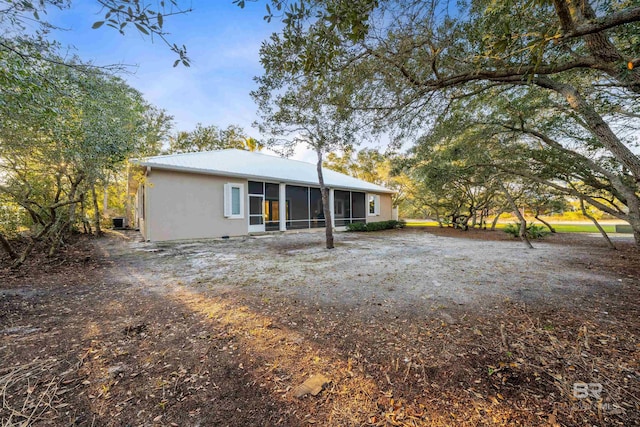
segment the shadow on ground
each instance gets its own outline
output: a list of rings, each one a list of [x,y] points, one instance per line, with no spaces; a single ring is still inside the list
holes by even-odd
[[[629,425],[640,422],[638,313],[638,278],[634,269],[624,269],[640,259],[632,250],[605,255],[589,241],[573,242],[571,248],[552,241],[529,260],[554,270],[534,274],[536,266],[513,264],[508,257],[519,251],[511,242],[477,242],[478,247],[460,242],[459,236],[437,236],[416,230],[372,235],[339,235],[337,251],[328,254],[317,241],[322,236],[294,235],[229,242],[185,242],[157,245],[138,242],[134,236],[84,242],[55,262],[33,265],[18,273],[4,269],[0,295],[0,384],[4,397],[0,415],[3,425],[227,425],[231,426],[376,425]],[[329,379],[320,394],[296,397],[302,382],[319,373]],[[578,382],[602,385],[600,394],[577,399],[574,388]],[[89,259],[77,256],[92,251]],[[486,257],[488,247],[496,258]],[[438,255],[428,259],[424,251]]]

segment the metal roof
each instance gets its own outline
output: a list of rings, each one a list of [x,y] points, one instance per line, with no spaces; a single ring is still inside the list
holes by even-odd
[[[177,154],[151,157],[133,160],[133,163],[143,166],[162,169],[251,179],[318,186],[318,178],[315,164],[254,152],[236,149],[226,149],[213,151]],[[327,187],[384,193],[393,193],[394,191],[385,188],[338,172],[323,168],[323,178]]]

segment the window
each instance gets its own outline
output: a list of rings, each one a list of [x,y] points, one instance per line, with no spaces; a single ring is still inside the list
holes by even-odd
[[[244,218],[244,184],[228,183],[224,187],[224,216],[228,218]]]
[[[143,220],[146,219],[145,214],[146,216],[145,197],[146,190],[144,185],[140,185],[139,192],[139,198],[140,204],[139,206],[140,216]]]
[[[368,210],[369,216],[375,216],[380,215],[380,196],[371,194],[369,196],[369,208]]]

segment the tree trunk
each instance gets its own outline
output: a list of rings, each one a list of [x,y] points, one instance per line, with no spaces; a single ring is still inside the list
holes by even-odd
[[[556,233],[556,231],[550,224],[539,217],[539,213],[537,212],[536,211],[536,215],[533,217],[537,220],[541,222],[549,229],[551,233]]]
[[[526,220],[520,211],[515,201],[511,195],[504,186],[505,185],[500,181],[500,185],[509,203],[514,210],[514,212],[520,221],[520,237],[523,242],[528,248],[533,249],[533,247],[526,234],[527,226]]]
[[[87,220],[86,218],[85,203],[85,195],[84,193],[79,197],[81,197],[80,208],[81,221],[83,226],[83,230],[85,234],[91,234],[92,230],[90,224]]]
[[[640,251],[640,204],[638,198],[637,198],[627,200],[628,212],[627,216],[625,219],[632,227],[636,248]]]
[[[12,260],[16,260],[18,258],[18,254],[17,253],[13,248],[11,244],[7,238],[1,233],[0,234],[0,243],[9,256]]]
[[[62,225],[57,232],[54,237],[51,245],[49,249],[48,256],[51,257],[55,254],[62,243],[65,229],[69,226],[68,222]]]
[[[636,155],[623,143],[620,140],[608,124],[592,106],[588,104],[576,88],[568,84],[561,83],[553,80],[547,77],[536,77],[534,80],[537,85],[554,91],[564,96],[571,108],[582,115],[591,132],[605,148],[609,150],[621,164],[628,168],[631,173],[636,179],[640,179],[640,158]]]
[[[489,230],[494,231],[495,231],[498,221],[500,217],[504,212],[503,210],[500,210],[496,215],[492,222],[491,229]]]
[[[439,228],[444,228],[443,222],[438,210],[436,208],[435,212],[436,216],[436,221],[438,222]]]
[[[34,240],[36,239],[31,238],[30,242],[20,255],[19,258],[16,259],[12,265],[12,268],[16,269],[20,267],[26,260],[29,255],[35,246],[36,241]]]
[[[94,215],[95,235],[100,237],[103,233],[101,229],[100,222],[100,211],[95,188],[95,183],[92,183],[91,188],[93,203],[94,211]]]
[[[24,250],[14,262],[11,268],[18,268],[25,262],[27,258],[35,247],[37,241],[47,234],[55,222],[56,220],[55,215],[48,224],[44,226],[42,230],[35,235],[37,236],[30,237],[30,241],[27,246]]]
[[[109,179],[109,175],[107,174],[104,181],[104,185],[103,204],[103,212],[106,214],[108,210],[108,191]]]
[[[580,199],[580,204],[582,212],[583,215],[591,220],[594,224],[601,234],[605,239],[609,248],[615,250],[616,250],[616,248],[612,241],[610,239],[606,232],[600,225],[597,221],[596,218],[589,214],[586,210],[583,199]]]
[[[317,167],[318,179],[322,197],[323,208],[325,220],[326,249],[334,249],[334,240],[332,222],[332,214],[329,202],[329,192],[325,185],[323,175],[322,169],[323,157],[321,148],[317,147],[316,150],[318,158]]]

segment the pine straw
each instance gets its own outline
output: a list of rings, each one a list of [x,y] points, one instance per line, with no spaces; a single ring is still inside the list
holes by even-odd
[[[8,324],[42,326],[38,332],[0,336],[0,348],[13,350],[0,358],[1,426],[93,424],[104,425],[193,425],[200,419],[201,425],[368,426],[425,426],[640,425],[640,313],[636,304],[640,298],[637,279],[601,299],[585,294],[582,307],[549,305],[491,301],[491,310],[465,306],[445,310],[394,312],[375,311],[365,304],[348,312],[330,307],[301,306],[274,294],[267,299],[241,292],[205,292],[185,286],[158,298],[140,288],[103,282],[110,269],[103,271],[90,262],[88,271],[83,264],[68,262],[58,276],[47,273],[38,289],[51,293],[2,301]],[[291,390],[317,372],[332,380],[319,395],[296,398]],[[575,399],[572,390],[575,382],[602,383],[602,399]],[[15,279],[16,283],[36,287],[33,279]],[[606,261],[606,269],[616,266],[614,257]],[[46,327],[56,327],[60,335],[48,332]],[[32,360],[34,352],[44,358]],[[68,276],[78,283],[71,287]]]
[[[514,305],[503,317],[500,326],[478,320],[468,323],[442,326],[443,330],[448,329],[453,347],[458,350],[469,349],[456,355],[449,364],[440,365],[435,369],[455,375],[456,367],[467,370],[467,374],[448,382],[447,375],[428,375],[434,368],[421,363],[405,364],[398,369],[398,361],[380,365],[380,370],[385,372],[377,382],[387,381],[387,388],[377,392],[377,410],[368,414],[366,425],[414,427],[420,426],[537,425],[544,423],[551,425],[633,425],[640,422],[640,396],[638,392],[640,348],[634,337],[617,328],[606,329],[589,321],[578,323],[564,315],[544,320],[532,319],[526,309]],[[576,399],[573,392],[574,383],[600,383],[603,388],[600,398]],[[362,425],[363,418],[357,410],[350,415],[344,413],[338,425]],[[422,390],[410,392],[408,383],[425,385]],[[370,407],[375,395],[365,403],[357,403],[354,408]],[[405,397],[395,397],[394,392]]]
[[[23,427],[33,425],[39,422],[56,420],[58,411],[66,406],[59,397],[69,390],[61,386],[65,378],[72,370],[67,371],[59,375],[50,374],[59,370],[62,362],[56,358],[36,359],[28,363],[1,368],[0,391],[2,398],[2,427],[19,426]],[[22,402],[19,407],[15,402]]]

